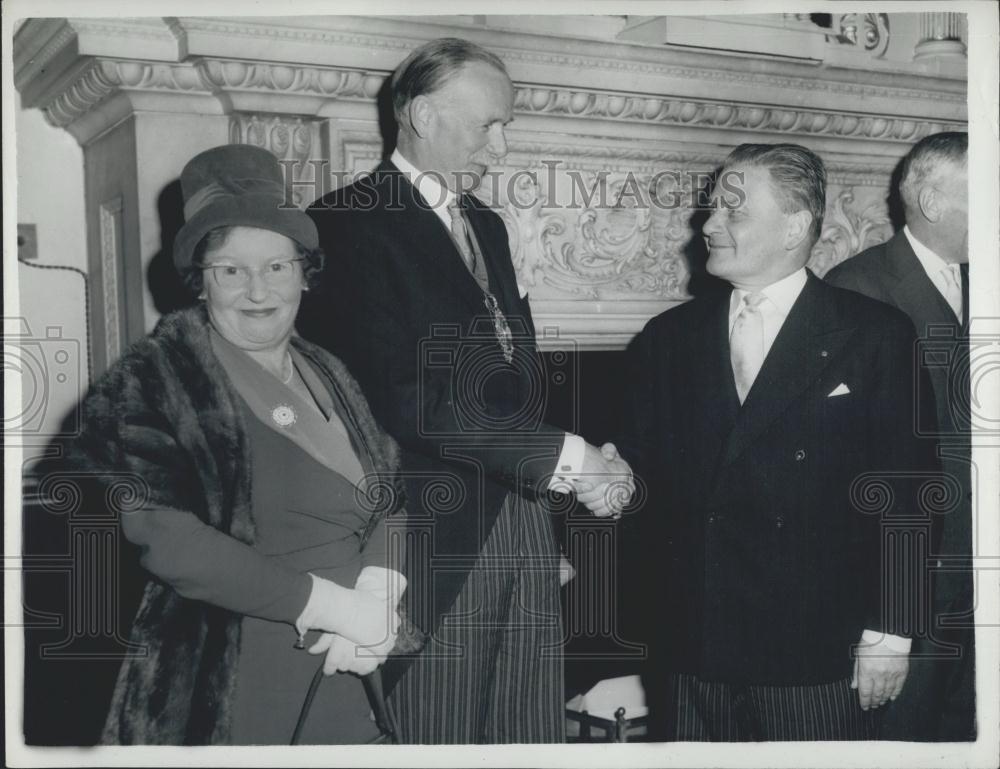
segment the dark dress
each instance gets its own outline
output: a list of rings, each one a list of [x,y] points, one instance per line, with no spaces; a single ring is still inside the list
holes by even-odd
[[[294,647],[298,635],[294,623],[306,604],[312,585],[309,572],[351,588],[364,565],[385,566],[385,525],[379,522],[362,550],[359,542],[371,513],[360,509],[360,494],[350,480],[318,460],[296,442],[262,420],[243,397],[237,397],[247,431],[253,474],[251,502],[256,534],[253,549],[199,521],[191,512],[149,509],[141,515],[122,517],[126,537],[142,548],[144,566],[186,596],[244,614],[232,707],[230,744],[289,744],[311,680],[325,658]],[[362,680],[353,674],[339,673],[322,679],[300,737],[300,744],[361,744],[379,737]],[[347,468],[356,460],[346,435],[331,439],[324,460]],[[325,421],[320,412],[290,391],[282,399],[296,406],[299,420],[314,420],[333,433],[337,428]],[[310,631],[304,641],[307,650],[321,635]]]
[[[355,487],[340,475],[316,461],[298,445],[261,422],[244,404],[243,409],[255,466],[267,470],[255,476],[253,510],[257,531],[256,550],[301,573],[310,572],[346,586],[353,586],[362,566],[358,535],[368,517],[358,510]],[[291,625],[248,616],[244,618],[233,713],[232,736],[233,744],[288,744],[312,676],[325,657],[294,648],[297,633]],[[361,679],[354,675],[341,673],[323,678],[300,736],[303,744],[344,744],[369,742],[379,735]],[[320,635],[312,631],[306,637],[307,649]]]

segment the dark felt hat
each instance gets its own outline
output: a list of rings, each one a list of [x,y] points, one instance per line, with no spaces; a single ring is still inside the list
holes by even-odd
[[[218,227],[241,225],[270,230],[287,236],[307,248],[314,249],[318,247],[318,235],[313,219],[291,204],[291,195],[287,195],[281,167],[274,155],[267,150],[249,145],[236,144],[217,147],[200,153],[187,163],[181,175],[185,223],[174,240],[173,257],[175,266],[182,275],[191,268],[194,249],[207,233]]]

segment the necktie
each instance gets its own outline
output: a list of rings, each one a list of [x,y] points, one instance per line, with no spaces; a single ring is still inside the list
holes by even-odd
[[[960,323],[963,321],[963,307],[962,288],[960,268],[958,264],[951,264],[941,270],[944,287],[943,296],[951,307]]]
[[[451,217],[451,229],[453,238],[465,264],[484,292],[490,293],[489,281],[484,261],[476,246],[474,238],[469,229],[465,215],[459,199],[447,208]]]
[[[742,307],[733,327],[730,339],[731,360],[739,399],[742,404],[745,400],[762,365],[765,357],[763,319],[759,305],[766,299],[765,294],[754,292],[743,297]]]
[[[498,301],[491,291],[486,265],[480,248],[473,233],[469,230],[460,199],[456,199],[448,208],[451,219],[451,229],[454,241],[467,267],[482,290],[484,304],[491,316],[497,340],[501,348],[505,360],[510,364],[513,359],[512,333]]]
[[[470,272],[475,273],[476,259],[472,249],[465,220],[457,198],[448,208],[451,219],[451,231],[462,258]]]

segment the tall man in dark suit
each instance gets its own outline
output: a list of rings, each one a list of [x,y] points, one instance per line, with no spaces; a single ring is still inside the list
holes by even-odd
[[[823,221],[826,176],[821,159],[802,146],[742,145],[729,154],[713,197],[714,211],[703,228],[710,254],[707,271],[732,283],[732,291],[700,296],[651,320],[630,347],[630,408],[621,452],[651,489],[640,519],[659,552],[654,574],[664,638],[655,648],[672,684],[668,705],[673,737],[680,740],[872,739],[878,708],[898,696],[906,681],[909,645],[905,613],[892,597],[913,587],[900,559],[885,557],[883,532],[919,513],[916,494],[903,487],[934,461],[913,435],[912,325],[901,312],[856,294],[828,286],[804,268]]]
[[[931,560],[950,568],[933,573],[933,622],[927,637],[918,639],[911,657],[911,682],[902,696],[886,713],[879,736],[885,739],[959,741],[976,739],[974,662],[973,587],[971,568],[967,561],[972,552],[972,484],[968,405],[970,397],[968,376],[954,376],[968,369],[968,246],[967,133],[949,132],[931,135],[916,143],[902,162],[899,190],[906,218],[905,228],[885,243],[873,247],[835,267],[824,277],[828,283],[859,292],[900,309],[911,318],[920,337],[936,348],[933,354],[947,365],[934,365],[929,372],[935,397],[941,459],[944,472],[960,486],[960,493],[944,516],[938,558]]]
[[[519,291],[502,219],[471,194],[489,165],[507,154],[505,127],[512,119],[514,89],[502,62],[493,54],[464,40],[442,39],[417,48],[399,67],[390,82],[399,135],[396,151],[369,176],[316,202],[311,210],[330,260],[322,286],[299,320],[302,333],[341,355],[361,384],[378,420],[401,443],[408,496],[407,609],[412,620],[433,636],[416,660],[390,660],[382,671],[402,741],[419,743],[558,742],[565,739],[557,543],[540,495],[563,481],[599,516],[617,509],[606,493],[611,482],[631,483],[628,466],[607,447],[602,451],[542,421],[547,382],[538,356],[528,298]],[[580,478],[600,474],[593,484]]]

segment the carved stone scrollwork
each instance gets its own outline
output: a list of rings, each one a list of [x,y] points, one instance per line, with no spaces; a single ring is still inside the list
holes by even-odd
[[[831,209],[827,211],[820,240],[815,244],[808,266],[820,277],[835,265],[869,247],[885,241],[893,234],[885,202],[880,200],[858,206],[854,206],[856,189],[843,189],[835,199]]]
[[[888,15],[884,13],[851,13],[840,16],[838,41],[856,46],[866,51],[874,58],[881,58],[886,52],[889,42],[889,24]]]
[[[543,190],[536,175],[519,175],[511,186],[511,200],[499,211],[508,228],[515,265],[522,284],[531,289],[533,298],[606,300],[616,298],[670,300],[687,298],[685,287],[687,275],[682,249],[691,236],[688,225],[691,209],[685,204],[692,190],[683,183],[672,192],[680,194],[676,201],[662,198],[664,190],[653,190],[651,175],[610,174],[605,171],[578,172],[575,183],[587,203],[577,207],[565,205],[552,190]],[[661,205],[656,204],[653,195],[661,195]]]
[[[699,168],[654,172],[636,171],[582,170],[570,159],[560,167],[575,177],[573,194],[567,192],[567,178],[534,168],[514,175],[507,186],[507,198],[492,199],[507,226],[514,262],[521,284],[530,289],[533,302],[568,299],[677,301],[686,299],[689,273],[686,251],[700,234],[690,220],[704,200],[696,196],[706,191],[707,172],[719,161],[707,162]],[[841,261],[892,236],[885,194],[889,171],[883,176],[850,174],[851,186],[832,185],[822,236],[814,247],[809,265],[819,276]],[[617,166],[615,159],[609,158],[606,165]]]

